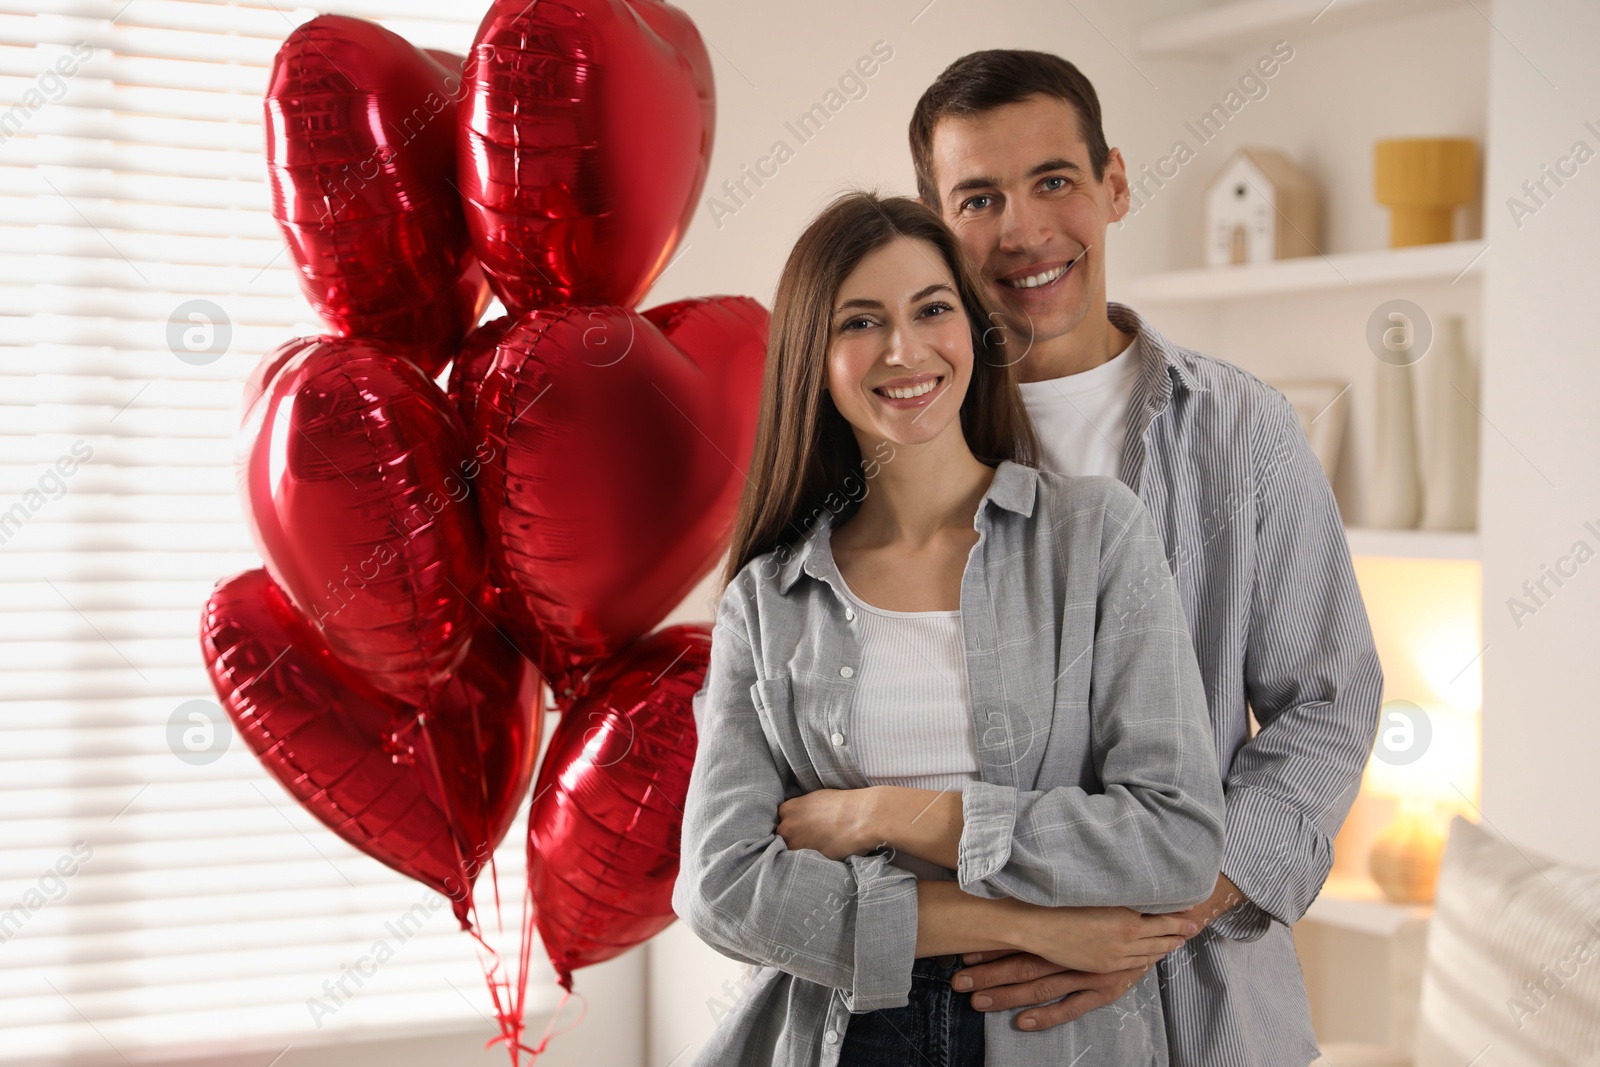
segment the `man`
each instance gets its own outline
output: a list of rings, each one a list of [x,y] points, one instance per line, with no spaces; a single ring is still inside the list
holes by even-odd
[[[953,226],[1002,311],[1047,470],[1117,476],[1140,494],[1162,532],[1203,676],[1227,798],[1227,847],[1213,897],[1189,911],[1202,931],[1157,964],[1173,1067],[1289,1067],[1319,1056],[1290,930],[1318,893],[1332,864],[1332,842],[1353,801],[1377,728],[1382,677],[1339,515],[1329,485],[1288,402],[1278,391],[1231,364],[1170,343],[1132,309],[1106,300],[1107,225],[1128,214],[1129,188],[1121,152],[1106,145],[1095,88],[1071,62],[1041,52],[998,50],[968,54],[947,68],[921,98],[910,123],[910,142],[920,198]],[[1044,1005],[1019,1017],[1019,1026],[1052,1027],[1095,1009],[1138,1011],[1142,1006],[1117,1002],[1141,972],[1100,975],[1066,971],[1034,955],[987,953],[953,978],[956,987],[976,990],[974,1005],[994,1009]]]

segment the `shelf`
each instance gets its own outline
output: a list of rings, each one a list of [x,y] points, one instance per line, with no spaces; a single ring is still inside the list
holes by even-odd
[[[1142,55],[1181,58],[1224,58],[1242,51],[1269,48],[1274,41],[1304,34],[1309,30],[1333,32],[1400,19],[1414,14],[1462,5],[1463,0],[1247,0],[1215,6],[1150,24],[1139,31],[1136,45]]]
[[[1480,558],[1481,549],[1479,535],[1475,532],[1412,530],[1369,529],[1347,527],[1346,532],[1352,557],[1371,557],[1455,560],[1475,560]]]
[[[1301,921],[1312,922],[1377,937],[1390,937],[1408,923],[1427,920],[1433,913],[1432,905],[1409,905],[1392,903],[1383,898],[1380,890],[1370,879],[1346,876],[1331,876]]]
[[[1146,275],[1132,279],[1128,285],[1132,301],[1184,302],[1244,299],[1268,294],[1343,289],[1354,286],[1426,281],[1453,282],[1459,278],[1476,279],[1484,271],[1488,243],[1481,239],[1376,251],[1300,257],[1268,263],[1187,270]]]

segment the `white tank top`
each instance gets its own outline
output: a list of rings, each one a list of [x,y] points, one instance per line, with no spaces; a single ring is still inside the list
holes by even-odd
[[[894,611],[867,604],[845,584],[846,592],[860,616],[861,655],[850,723],[851,748],[867,780],[873,784],[960,792],[965,782],[979,778],[975,731],[967,682],[960,611]],[[954,879],[953,870],[908,855],[897,853],[892,862],[925,878]]]

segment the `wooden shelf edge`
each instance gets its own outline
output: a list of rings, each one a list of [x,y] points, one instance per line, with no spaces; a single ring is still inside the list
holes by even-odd
[[[1301,921],[1315,923],[1380,937],[1390,937],[1408,923],[1429,920],[1433,911],[1432,905],[1396,904],[1383,898],[1376,885],[1369,879],[1341,876],[1329,878]]]
[[[1126,285],[1132,301],[1175,302],[1242,299],[1276,293],[1334,291],[1359,286],[1401,282],[1475,280],[1483,274],[1488,241],[1468,240],[1405,248],[1300,257],[1261,264],[1205,268],[1150,274],[1132,278]]]
[[[1370,529],[1346,527],[1346,537],[1353,557],[1455,560],[1477,560],[1481,558],[1481,541],[1477,531],[1447,531]]]

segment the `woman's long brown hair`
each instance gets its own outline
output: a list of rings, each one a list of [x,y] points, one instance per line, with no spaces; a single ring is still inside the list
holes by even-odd
[[[1006,349],[999,318],[957,238],[937,215],[914,199],[857,191],[841,196],[820,213],[799,238],[784,267],[775,296],[756,439],[723,577],[725,587],[752,558],[796,543],[825,508],[836,516],[855,513],[879,460],[864,461],[852,429],[825,392],[833,306],[841,285],[866,256],[899,237],[926,241],[942,255],[970,325],[974,355],[973,374],[959,411],[961,429],[974,456],[991,467],[1006,459],[1033,464],[1039,450]]]

